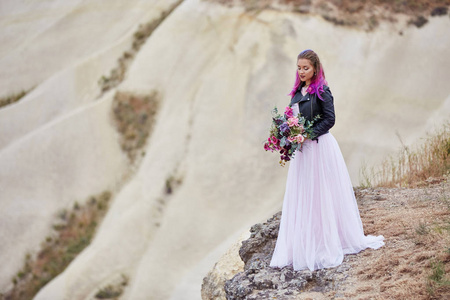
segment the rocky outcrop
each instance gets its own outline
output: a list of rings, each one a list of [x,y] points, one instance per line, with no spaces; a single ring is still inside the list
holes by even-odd
[[[219,260],[214,266],[212,270],[204,277],[201,290],[202,299],[205,300],[211,299],[218,300],[225,300],[226,298],[224,287],[226,281],[238,273],[244,271],[244,264],[238,254],[243,241],[248,235],[248,231],[239,238]]]
[[[270,260],[276,243],[281,215],[280,211],[264,223],[257,224],[251,227],[251,237],[243,242],[239,251],[239,255],[245,264],[244,271],[237,274],[225,283],[226,298],[231,300],[248,299],[279,299],[298,298],[301,294],[304,296],[313,293],[318,293],[322,294],[333,290],[346,276],[343,272],[349,268],[345,263],[336,268],[325,269],[314,271],[305,270],[297,271],[293,270],[292,266],[288,266],[281,268],[273,268],[269,266]]]

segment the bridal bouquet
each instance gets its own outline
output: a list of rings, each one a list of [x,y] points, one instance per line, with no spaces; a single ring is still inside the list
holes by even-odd
[[[317,116],[311,121],[307,120],[299,114],[295,117],[291,107],[287,106],[283,115],[280,115],[277,108],[275,107],[272,112],[272,124],[270,130],[270,135],[264,145],[264,149],[267,151],[278,151],[281,155],[280,165],[284,166],[286,161],[290,161],[294,155],[296,150],[302,151],[302,146],[305,140],[314,138],[313,129],[312,127],[315,121],[321,117]]]

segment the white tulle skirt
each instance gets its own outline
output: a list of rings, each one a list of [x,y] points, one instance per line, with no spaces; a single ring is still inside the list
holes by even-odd
[[[319,142],[309,140],[304,143],[302,152],[296,152],[294,159],[290,161],[279,231],[275,249],[270,263],[270,267],[282,267],[288,265],[293,265],[294,270],[308,269],[313,270],[338,266],[342,261],[345,254],[357,253],[366,248],[376,249],[384,245],[384,236],[365,236],[349,174],[337,142],[330,132],[319,137]]]

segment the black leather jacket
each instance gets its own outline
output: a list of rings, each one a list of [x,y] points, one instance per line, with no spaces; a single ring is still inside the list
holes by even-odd
[[[329,87],[324,85],[323,87],[322,100],[314,93],[312,94],[308,93],[304,96],[300,93],[301,87],[300,85],[289,105],[291,108],[295,103],[299,103],[299,110],[302,116],[303,116],[308,120],[312,120],[315,116],[320,115],[320,119],[316,121],[313,126],[313,130],[316,137],[317,138],[313,139],[318,141],[319,136],[329,132],[329,130],[334,126],[335,122],[335,112],[334,108],[333,97]]]

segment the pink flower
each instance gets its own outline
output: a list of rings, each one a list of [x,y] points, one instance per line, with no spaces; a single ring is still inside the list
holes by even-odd
[[[287,139],[291,142],[292,142],[296,141],[296,137],[292,137],[290,135]]]
[[[274,136],[271,137],[271,142],[276,145],[278,143],[278,139]]]
[[[288,122],[289,127],[297,126],[299,125],[298,122],[299,121],[298,118],[294,117],[290,117],[292,118],[289,118],[287,122]]]
[[[293,109],[291,107],[287,106],[285,109],[285,114],[287,118],[289,118],[293,117]]]
[[[265,143],[264,146],[265,151],[271,150],[270,149],[267,143]]]
[[[300,135],[296,136],[296,139],[298,143],[303,143],[305,139],[303,136],[304,135]]]

